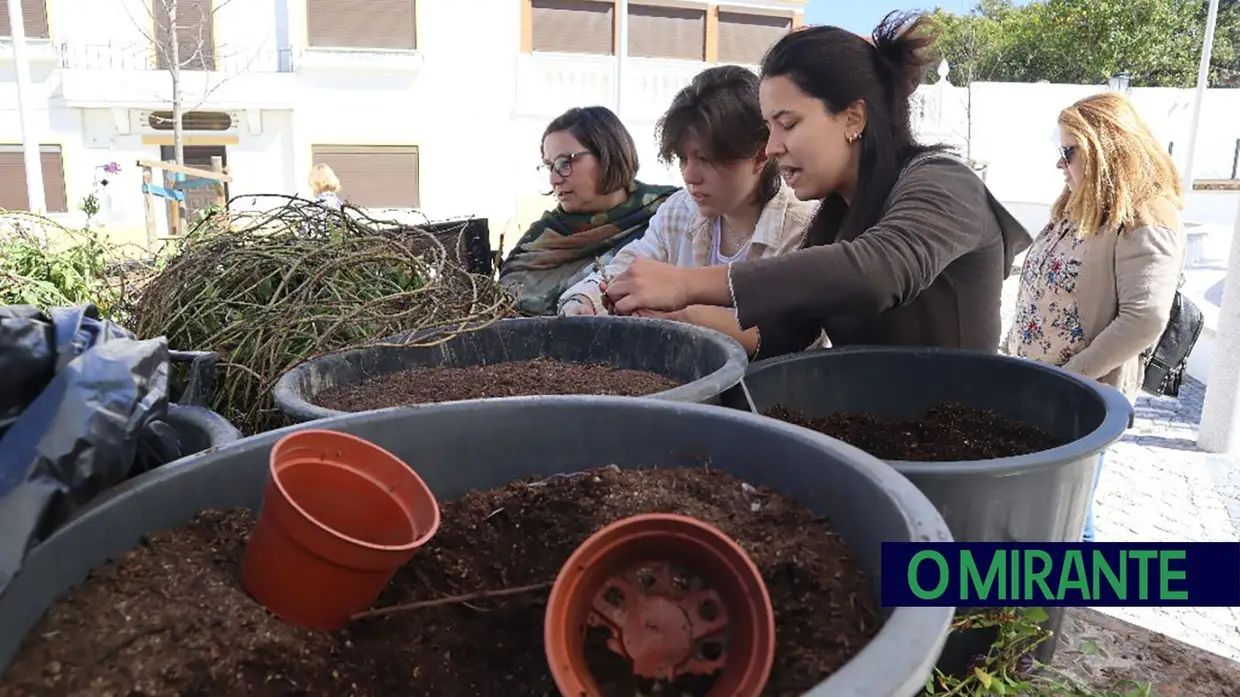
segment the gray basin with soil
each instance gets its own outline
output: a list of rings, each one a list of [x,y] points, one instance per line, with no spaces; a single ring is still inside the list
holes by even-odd
[[[181,452],[190,455],[199,453],[210,448],[216,448],[240,439],[242,435],[239,430],[221,415],[204,407],[169,404],[167,421],[176,432],[181,448]]]
[[[926,494],[943,516],[957,542],[1080,542],[1100,453],[1118,440],[1132,423],[1133,407],[1118,390],[1049,365],[1007,356],[962,350],[896,347],[844,347],[811,351],[754,362],[746,372],[745,383],[759,412],[780,405],[815,418],[839,412],[864,413],[891,419],[916,419],[933,406],[949,403],[990,410],[1005,418],[1035,426],[1066,445],[1026,455],[985,460],[946,462],[887,461]],[[734,389],[724,396],[726,406],[749,410],[742,391]],[[1062,619],[1063,608],[1048,608],[1047,628],[1055,631]],[[1048,641],[1040,647],[1038,659],[1049,663],[1056,642]]]
[[[611,464],[623,467],[693,467],[703,462],[747,481],[791,494],[812,511],[830,518],[832,528],[847,540],[878,593],[881,542],[888,541],[951,541],[947,527],[930,502],[903,477],[874,458],[830,438],[772,420],[718,407],[638,398],[563,396],[480,400],[374,411],[318,421],[313,427],[346,432],[370,440],[413,464],[440,500],[454,499],[473,489],[490,489],[521,478],[551,475]],[[143,535],[184,525],[206,508],[259,507],[267,478],[269,451],[279,438],[305,426],[294,426],[248,438],[150,472],[113,490],[30,554],[21,573],[0,599],[0,670],[8,667],[25,636],[55,599],[110,559],[139,545]],[[943,647],[954,608],[885,608],[879,613],[882,626],[871,642],[833,675],[805,692],[806,697],[912,697],[920,692]]]
[[[645,396],[662,400],[718,404],[724,391],[736,385],[749,362],[742,345],[725,334],[685,323],[652,319],[604,316],[600,317],[543,317],[504,319],[434,346],[377,346],[332,354],[304,362],[281,377],[272,394],[289,423],[300,423],[347,413],[314,404],[315,396],[333,387],[367,381],[415,367],[470,367],[544,358],[569,363],[593,363],[621,369],[648,371],[683,383],[677,387]],[[402,341],[396,337],[387,343]]]

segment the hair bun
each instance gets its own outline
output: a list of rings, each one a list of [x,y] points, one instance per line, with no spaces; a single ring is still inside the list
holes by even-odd
[[[893,11],[887,15],[875,29],[868,40],[876,49],[883,74],[890,80],[897,94],[903,99],[909,98],[922,82],[925,68],[931,62],[928,56],[929,48],[937,38],[931,27],[931,18],[923,13]]]

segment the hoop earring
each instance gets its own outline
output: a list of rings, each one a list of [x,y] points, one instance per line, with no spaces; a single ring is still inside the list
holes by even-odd
[[[849,134],[846,137],[846,141],[850,144],[855,143],[861,136],[861,132]]]

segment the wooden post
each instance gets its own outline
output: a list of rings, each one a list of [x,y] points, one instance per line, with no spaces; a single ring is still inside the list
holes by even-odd
[[[168,235],[171,237],[179,237],[182,233],[182,228],[180,202],[174,199],[168,199],[168,216],[169,226]],[[165,171],[165,188],[171,191],[176,189],[176,184],[175,173],[169,171]]]
[[[225,185],[222,179],[218,179],[214,187],[216,196],[215,205],[222,210],[226,207],[227,201],[225,191]],[[224,174],[223,161],[221,156],[211,156],[211,170],[221,176]]]
[[[148,250],[153,253],[157,251],[158,232],[156,223],[157,197],[153,194],[148,192],[144,196],[146,235]],[[143,181],[148,187],[153,184],[154,180],[151,167],[142,166]]]

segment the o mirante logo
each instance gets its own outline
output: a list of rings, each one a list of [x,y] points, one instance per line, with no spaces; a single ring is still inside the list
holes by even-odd
[[[1240,606],[1240,543],[1148,543],[1144,544],[1086,543],[882,543],[882,605],[887,606],[962,606],[966,607],[1039,606]]]

